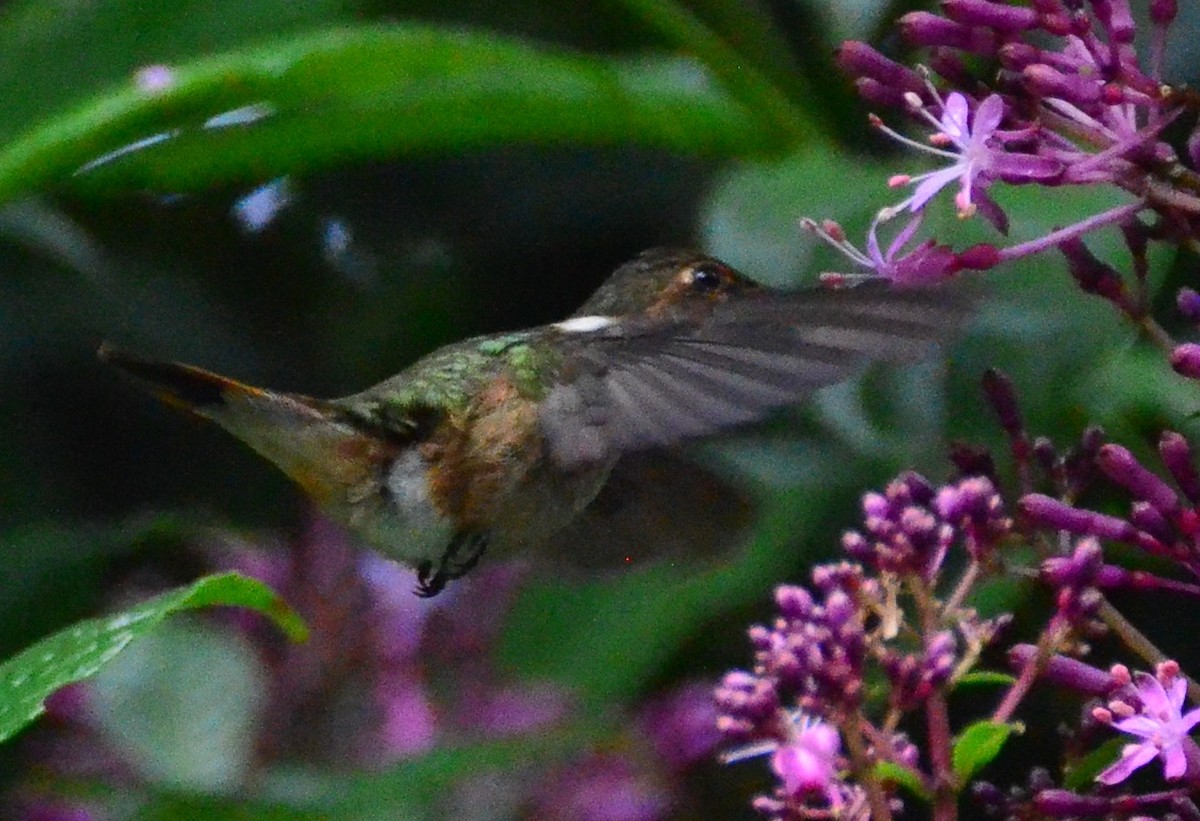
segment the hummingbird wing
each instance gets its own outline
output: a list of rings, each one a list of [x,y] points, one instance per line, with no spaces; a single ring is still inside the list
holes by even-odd
[[[698,560],[724,558],[746,543],[756,516],[756,503],[747,490],[720,473],[670,449],[657,449],[630,454],[619,459],[595,499],[549,540],[544,560],[561,572],[630,570],[652,562],[681,560],[694,567]]]
[[[625,452],[675,443],[760,419],[773,409],[798,403],[814,391],[856,375],[871,361],[912,362],[927,356],[966,322],[974,302],[964,288],[895,289],[882,282],[841,290],[820,289],[787,293],[756,290],[718,303],[702,321],[654,322],[636,318],[609,323],[577,321],[563,331],[564,357],[538,417],[553,460],[566,470],[606,462]]]

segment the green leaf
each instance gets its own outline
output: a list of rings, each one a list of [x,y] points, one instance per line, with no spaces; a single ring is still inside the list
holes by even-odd
[[[633,144],[701,155],[738,155],[780,148],[780,137],[755,128],[753,116],[714,87],[697,66],[679,59],[631,62],[558,52],[495,35],[412,25],[349,28],[301,36],[267,46],[171,66],[171,85],[157,93],[138,88],[132,79],[86,105],[41,123],[0,150],[0,202],[58,182],[100,195],[131,188],[171,192],[196,191],[220,183],[244,183],[336,164],[416,153],[448,153],[513,143],[606,145]]]
[[[0,143],[12,138],[17,131],[71,105],[75,105],[148,64],[177,63],[222,49],[226,50],[350,17],[349,4],[340,0],[192,0],[91,0],[83,4],[70,0],[17,0],[4,4],[0,20],[0,85],[7,90],[0,104]]]
[[[1016,683],[1016,678],[1009,674],[996,671],[974,671],[961,676],[955,683],[955,689],[978,686],[1007,686]]]
[[[932,801],[932,795],[917,772],[912,769],[890,761],[879,761],[875,766],[875,772],[880,779],[894,782],[902,787],[928,804]]]
[[[1065,770],[1063,784],[1064,788],[1077,791],[1083,790],[1092,785],[1099,774],[1118,759],[1127,740],[1127,736],[1118,736],[1108,740],[1084,756],[1070,763]]]
[[[979,721],[967,727],[959,736],[954,745],[952,756],[952,765],[955,773],[961,783],[966,784],[980,770],[993,760],[1000,752],[1010,736],[1023,731],[1021,725],[1014,723],[1000,723],[988,721]]]
[[[226,605],[250,608],[270,617],[294,640],[303,640],[308,632],[299,616],[261,582],[232,573],[203,578],[191,585],[160,595],[122,613],[80,622],[41,641],[0,665],[0,741],[6,740],[43,713],[46,698],[61,687],[93,676],[135,639],[152,629],[171,613],[214,605]]]
[[[738,63],[755,65],[781,92],[786,93],[794,101],[812,101],[813,87],[802,71],[795,52],[784,34],[784,28],[761,0],[688,0],[687,4],[698,17],[736,51],[741,59]],[[676,42],[682,49],[687,50],[687,38]],[[625,0],[626,7],[630,7],[639,0]],[[834,44],[830,43],[830,53]]]
[[[709,0],[703,3],[708,22],[685,5],[669,0],[622,0],[622,4],[633,14],[655,29],[673,46],[696,55],[734,98],[745,106],[763,127],[786,137],[799,138],[810,130],[808,114],[783,93],[778,83],[796,86],[785,78],[797,78],[799,73],[794,65],[786,65],[786,71],[780,69],[780,62],[791,63],[788,49],[759,8],[743,2],[731,3],[720,0]],[[735,36],[738,40],[739,50],[732,41]]]

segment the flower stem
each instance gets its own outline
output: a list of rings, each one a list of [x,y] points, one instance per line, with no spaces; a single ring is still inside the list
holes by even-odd
[[[1166,655],[1144,634],[1105,598],[1102,598],[1098,613],[1102,621],[1135,653],[1151,665],[1155,665],[1167,659]],[[1181,671],[1180,674],[1187,680],[1188,694],[1193,702],[1200,703],[1200,685]]]
[[[952,760],[952,739],[948,709],[943,693],[938,689],[925,701],[924,708],[935,799],[933,810],[934,821],[953,821],[957,816],[956,788]],[[920,616],[922,632],[927,640],[937,633],[941,626],[939,608],[931,592],[922,579],[912,574],[907,580]]]
[[[861,785],[866,793],[872,821],[892,821],[892,817],[886,796],[872,766],[864,744],[861,728],[864,719],[856,713],[847,721],[842,733],[846,745],[852,773],[855,781]]]
[[[991,717],[991,721],[998,723],[1007,723],[1042,670],[1070,629],[1068,624],[1058,616],[1055,616],[1039,639],[1036,653],[1022,669],[1019,676]]]
[[[1000,249],[998,253],[1001,261],[1008,262],[1045,251],[1067,240],[1075,239],[1099,228],[1118,223],[1135,215],[1146,206],[1141,200],[1119,206],[1100,213],[1067,227],[1056,230],[1038,239]]]

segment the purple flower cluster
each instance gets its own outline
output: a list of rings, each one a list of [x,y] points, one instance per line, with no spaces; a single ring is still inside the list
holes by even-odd
[[[849,556],[878,570],[901,574],[914,573],[928,583],[933,580],[955,535],[953,528],[941,520],[932,509],[935,491],[922,476],[909,472],[890,483],[883,494],[869,493],[863,497],[864,532],[851,531],[843,536],[842,547]]]
[[[913,11],[899,19],[903,39],[921,52],[925,65],[914,69],[892,60],[869,44],[850,40],[839,48],[838,61],[869,105],[899,110],[929,133],[923,142],[903,135],[873,113],[870,123],[896,141],[941,161],[935,170],[892,175],[887,184],[911,189],[907,197],[880,210],[868,233],[868,253],[858,252],[833,223],[804,220],[802,224],[846,253],[859,269],[848,277],[879,276],[903,285],[940,280],[964,269],[980,269],[1057,247],[1078,255],[1083,235],[1112,224],[1137,234],[1137,214],[1151,210],[1164,218],[1159,237],[1186,235],[1200,213],[1199,139],[1193,139],[1183,160],[1162,134],[1187,106],[1187,94],[1164,83],[1162,69],[1167,33],[1178,12],[1173,0],[1150,0],[1147,59],[1134,47],[1139,35],[1128,0],[1034,0],[1026,4],[986,0],[942,0],[940,13]],[[1048,187],[1111,185],[1131,195],[1130,201],[1029,242],[1004,247],[980,246],[960,252],[929,238],[902,252],[914,239],[924,213],[945,189],[954,189],[953,206],[961,219],[980,214],[1005,235],[1010,219],[990,193],[999,184]],[[875,237],[881,224],[903,213],[911,215],[885,255]],[[1125,237],[1133,252],[1146,238]],[[828,276],[836,283],[848,275]]]
[[[885,741],[901,720],[924,715],[924,751],[906,780],[923,785],[934,819],[957,818],[957,796],[967,788],[950,762],[960,753],[946,704],[957,683],[985,660],[1006,615],[984,623],[970,607],[982,580],[998,576],[1036,578],[1047,595],[1036,639],[1013,644],[1007,657],[1015,676],[987,718],[994,726],[1011,721],[1035,685],[1059,683],[1093,704],[1063,749],[1067,766],[1075,766],[1114,732],[1131,739],[1086,788],[1035,768],[1025,785],[1004,791],[978,781],[971,790],[994,818],[1199,818],[1200,749],[1188,734],[1200,720],[1197,686],[1108,600],[1112,592],[1200,596],[1200,479],[1184,436],[1168,431],[1158,444],[1166,479],[1130,451],[1089,427],[1076,447],[1061,454],[1048,439],[1028,436],[1009,380],[994,371],[985,376],[985,391],[1008,441],[1020,496],[1016,505],[1004,503],[994,462],[986,451],[959,444],[951,456],[965,478],[939,490],[909,473],[864,499],[864,527],[843,537],[843,547],[860,569],[850,606],[813,595],[811,614],[754,630],[755,668],[728,677],[719,697],[730,742],[786,749],[788,717],[798,711],[836,726],[842,743],[830,757],[841,769],[825,778],[840,791],[859,789],[873,818],[888,818],[895,795],[875,764],[898,764]],[[1200,343],[1173,338],[1151,314],[1150,244],[1194,245],[1200,226],[1200,128],[1177,149],[1168,126],[1194,127],[1197,95],[1163,77],[1164,52],[1178,9],[1175,0],[1149,0],[1136,13],[1129,0],[942,0],[937,11],[914,11],[899,19],[900,34],[920,53],[921,66],[905,66],[863,42],[847,42],[837,60],[870,105],[899,111],[924,138],[871,114],[871,125],[898,143],[938,160],[934,169],[893,174],[887,183],[905,194],[877,212],[861,252],[833,221],[802,220],[802,226],[846,254],[853,271],[823,275],[833,285],[878,277],[907,288],[1057,249],[1080,290],[1108,301],[1186,377],[1200,380]],[[1005,237],[1011,220],[999,201],[1004,185],[1105,186],[1120,192],[1125,202],[1031,240],[958,249],[941,238],[919,236],[924,217],[947,194],[960,220],[981,216]],[[837,646],[830,615],[855,629],[858,664],[833,672],[849,681],[836,693],[812,669]],[[808,818],[833,805],[827,793],[793,791],[785,778],[773,797],[773,818]],[[1116,227],[1128,252],[1128,270],[1096,257],[1084,242],[1090,233]],[[1115,665],[1107,673],[1082,660],[1098,642],[1118,645],[1154,674]],[[1184,319],[1200,328],[1200,294],[1187,287],[1178,290],[1174,305]],[[1147,763],[1158,760],[1166,787],[1143,793],[1132,787],[1149,779]],[[1115,544],[1137,559],[1137,569],[1118,564]],[[1113,490],[1130,498],[1125,511],[1111,508]]]
[[[1094,778],[1097,784],[1113,788],[1124,784],[1134,772],[1157,759],[1162,762],[1162,774],[1171,787],[1139,794],[1105,788],[1089,793],[1059,787],[1046,769],[1034,768],[1025,787],[1003,791],[988,782],[978,782],[972,789],[977,800],[992,818],[1022,817],[1056,819],[1100,817],[1190,819],[1200,818],[1194,799],[1195,784],[1200,783],[1200,746],[1186,734],[1200,719],[1200,708],[1183,713],[1187,685],[1176,663],[1169,660],[1156,666],[1155,673],[1133,672],[1119,663],[1106,672],[1073,658],[1056,655],[1043,660],[1039,679],[1071,690],[1091,699],[1091,727],[1084,726],[1080,732],[1109,727],[1139,740],[1122,746],[1120,756]],[[1036,660],[1038,648],[1026,644],[1014,646],[1009,654],[1014,667],[1023,668]]]
[[[985,376],[985,393],[1006,432],[1023,492],[1015,519],[1008,515],[990,454],[959,447],[955,463],[982,469],[938,488],[911,471],[863,498],[863,526],[844,535],[841,545],[853,562],[817,566],[807,587],[782,584],[775,592],[776,618],[769,624],[750,627],[753,665],[727,674],[717,690],[718,726],[729,745],[728,762],[768,754],[776,788],[753,803],[771,821],[840,817],[887,819],[902,808],[898,781],[930,803],[935,819],[957,819],[959,795],[969,791],[992,817],[1043,819],[1165,817],[1200,818],[1194,791],[1200,783],[1200,748],[1188,734],[1200,721],[1200,708],[1186,709],[1185,700],[1199,694],[1175,662],[1165,659],[1105,598],[1114,589],[1200,596],[1200,584],[1163,573],[1122,567],[1104,556],[1110,541],[1132,545],[1192,576],[1197,576],[1200,482],[1187,441],[1177,433],[1163,434],[1158,451],[1174,484],[1157,476],[1122,446],[1104,442],[1100,429],[1088,428],[1078,447],[1060,455],[1048,440],[1028,436],[1012,384],[999,372]],[[1041,582],[1047,616],[1034,641],[1013,641],[1005,655],[1013,675],[985,719],[986,726],[1008,726],[1036,684],[1067,687],[1088,705],[1066,748],[1070,757],[1084,758],[1115,732],[1132,739],[1106,767],[1097,767],[1091,789],[1067,788],[1046,769],[1035,769],[1026,786],[1003,791],[985,782],[963,783],[955,762],[971,734],[952,725],[949,703],[959,684],[978,670],[1014,623],[1011,613],[982,619],[971,606],[984,581],[1012,575]],[[1155,673],[1133,672],[1119,663],[1104,671],[1084,661],[1091,639],[1119,636],[1128,649],[1152,665]],[[1133,498],[1126,518],[1089,510],[1079,500],[1102,479]],[[1166,789],[1132,792],[1129,778],[1158,759]],[[923,748],[919,750],[899,731],[923,721]]]
[[[1176,489],[1140,463],[1128,449],[1116,444],[1105,444],[1096,451],[1094,463],[1099,472],[1131,495],[1132,501],[1125,517],[1085,509],[1049,495],[1031,493],[1020,499],[1019,510],[1034,524],[1073,535],[1132,545],[1152,555],[1168,559],[1187,569],[1194,576],[1200,575],[1200,478],[1192,462],[1190,445],[1182,435],[1168,430],[1159,440],[1159,456],[1175,483]],[[1129,572],[1109,566],[1096,567],[1094,584],[1100,588],[1176,586],[1145,572]],[[1049,563],[1046,570],[1061,574],[1065,571],[1056,563]]]
[[[827,816],[887,818],[901,806],[893,783],[877,778],[876,767],[884,762],[911,773],[916,780],[935,786],[943,774],[936,771],[945,761],[934,762],[935,772],[924,772],[916,749],[896,727],[900,719],[912,711],[926,711],[931,734],[944,732],[946,717],[943,695],[964,660],[975,657],[995,637],[997,625],[962,607],[962,587],[948,584],[949,597],[939,597],[949,554],[957,544],[969,558],[966,579],[973,578],[980,558],[1011,531],[1012,523],[989,479],[971,476],[938,489],[913,472],[891,482],[883,493],[867,493],[863,500],[864,528],[844,535],[843,548],[857,563],[845,562],[814,567],[810,588],[784,584],[774,592],[778,617],[769,625],[753,626],[748,633],[755,654],[752,669],[728,673],[716,692],[719,728],[732,746],[726,761],[767,754],[779,783],[772,794],[756,798],[755,807],[768,818],[786,821]],[[868,682],[878,676],[889,685],[886,700],[868,698]]]

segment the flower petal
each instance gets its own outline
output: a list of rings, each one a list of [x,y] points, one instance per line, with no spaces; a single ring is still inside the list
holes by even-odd
[[[910,212],[917,212],[943,188],[952,183],[961,175],[962,170],[957,164],[949,167],[932,172],[924,176],[916,187],[908,205]]]
[[[771,766],[776,775],[781,779],[788,794],[797,795],[811,790],[824,789],[832,776],[832,769],[827,762],[809,750],[793,744],[778,748],[772,755]]]
[[[809,727],[803,734],[802,743],[809,749],[828,760],[832,760],[840,751],[840,737],[838,731],[828,724],[820,723]]]
[[[1187,764],[1187,758],[1180,744],[1176,743],[1163,749],[1161,753],[1164,763],[1163,774],[1169,780],[1174,780],[1184,776]]]
[[[969,107],[965,96],[955,91],[946,97],[940,122],[943,132],[957,145],[961,148],[969,135],[968,123]]]
[[[898,255],[913,237],[917,229],[922,223],[923,215],[918,213],[898,232],[889,246],[887,254],[887,259],[892,260]]]
[[[1181,714],[1183,705],[1186,697],[1186,682],[1182,676],[1177,676],[1171,680],[1169,688],[1165,690],[1168,701],[1170,705],[1172,716],[1178,716]]]
[[[972,130],[972,140],[978,142],[990,138],[1000,124],[1003,117],[1005,105],[1002,98],[996,94],[991,94],[981,102],[975,113]]]
[[[1200,723],[1200,708],[1195,708],[1181,717],[1179,721],[1175,723],[1175,729],[1181,734],[1186,734],[1198,723]]]
[[[1040,181],[1052,179],[1061,175],[1064,170],[1062,162],[1056,159],[1028,153],[992,151],[988,156],[988,173],[1007,182],[1015,184],[1028,181]]]
[[[1001,234],[1007,236],[1009,227],[1007,215],[982,187],[973,192],[973,204],[977,207],[977,212],[993,226]]]
[[[1163,728],[1163,722],[1155,718],[1140,714],[1114,722],[1112,726],[1120,731],[1141,737],[1148,738],[1161,732]]]
[[[1119,783],[1127,778],[1136,770],[1155,758],[1158,752],[1154,746],[1147,743],[1126,745],[1123,750],[1121,759],[1105,770],[1095,779],[1101,783],[1111,785]]]
[[[1165,690],[1157,678],[1144,672],[1137,672],[1134,677],[1134,683],[1140,697],[1144,703],[1143,712],[1155,715],[1178,715],[1177,711],[1173,710],[1171,703]]]

